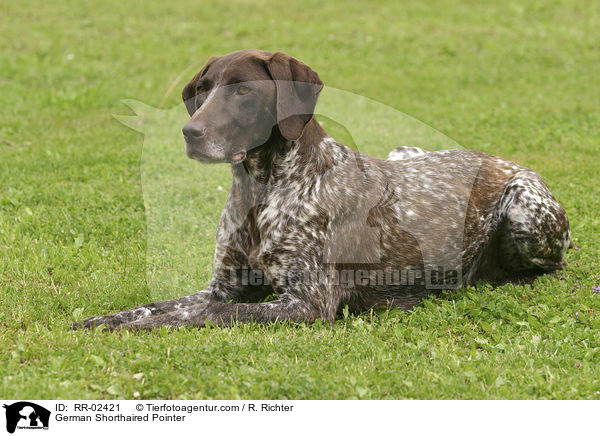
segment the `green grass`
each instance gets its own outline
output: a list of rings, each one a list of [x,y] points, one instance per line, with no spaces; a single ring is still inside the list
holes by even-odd
[[[447,1],[401,3],[390,0],[366,7],[363,2],[183,1],[172,3],[93,1],[12,2],[1,0],[0,35],[0,398],[212,398],[600,398],[600,295],[591,288],[600,285],[600,165],[600,87],[600,11],[593,1],[512,2],[501,5]],[[140,167],[144,137],[115,120],[111,114],[132,114],[120,101],[133,98],[155,107],[171,108],[179,104],[179,89],[209,56],[244,48],[286,51],[314,68],[327,85],[368,97],[417,118],[465,147],[500,155],[539,171],[567,211],[579,251],[568,251],[569,266],[561,275],[540,277],[533,285],[495,287],[484,283],[424,301],[411,312],[383,311],[340,319],[334,326],[242,325],[227,329],[189,329],[138,334],[70,331],[67,326],[76,318],[119,310],[153,300],[146,257],[152,222],[146,219]],[[189,192],[196,206],[199,249],[180,276],[160,279],[181,286],[181,293],[206,285],[211,274],[214,231],[222,206],[230,175],[227,166],[193,166],[198,184]],[[383,157],[395,144],[375,138],[368,153]],[[173,125],[172,143],[180,147],[178,125]]]

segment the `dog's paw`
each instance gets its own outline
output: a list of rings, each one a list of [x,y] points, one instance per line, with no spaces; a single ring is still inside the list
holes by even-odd
[[[103,316],[90,317],[85,319],[81,321],[75,322],[71,324],[70,328],[74,330],[84,329],[88,330],[92,330],[100,326],[104,326],[105,329],[109,330],[113,330],[127,321],[118,315],[107,315]]]

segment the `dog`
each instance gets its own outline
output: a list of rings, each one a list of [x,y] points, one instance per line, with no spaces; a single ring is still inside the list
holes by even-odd
[[[323,84],[317,73],[300,61],[281,52],[243,50],[210,59],[183,89],[182,97],[191,118],[183,128],[186,156],[201,162],[230,164],[233,180],[217,231],[213,276],[207,288],[189,296],[144,305],[118,313],[84,319],[74,327],[91,328],[104,323],[109,329],[218,325],[226,326],[236,322],[270,323],[278,320],[296,322],[333,321],[343,308],[356,313],[378,306],[397,307],[408,310],[437,289],[452,289],[481,280],[499,280],[526,274],[538,275],[564,268],[564,255],[571,241],[567,215],[537,172],[481,151],[449,150],[427,152],[415,147],[398,147],[385,159],[372,158],[347,147],[329,136],[314,117],[314,109]],[[264,301],[274,293],[276,300]]]

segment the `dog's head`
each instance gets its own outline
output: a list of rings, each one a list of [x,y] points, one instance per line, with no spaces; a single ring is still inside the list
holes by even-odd
[[[183,129],[188,157],[206,162],[225,162],[238,163],[244,160],[247,152],[266,143],[274,133],[281,134],[286,140],[297,140],[312,117],[319,93],[323,85],[317,74],[303,63],[283,53],[272,53],[255,50],[243,50],[220,57],[212,57],[183,89],[182,96],[191,119]]]

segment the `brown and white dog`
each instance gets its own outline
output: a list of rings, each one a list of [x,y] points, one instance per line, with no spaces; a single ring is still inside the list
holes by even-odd
[[[523,274],[540,274],[564,267],[563,257],[571,241],[567,216],[538,174],[504,159],[480,152],[464,150],[425,151],[412,147],[398,147],[385,159],[370,158],[329,138],[312,114],[323,84],[316,73],[303,63],[283,53],[244,50],[211,59],[183,89],[183,99],[191,118],[183,129],[188,157],[204,162],[230,162],[233,181],[216,236],[214,276],[206,289],[189,296],[145,305],[114,314],[89,318],[75,326],[89,328],[104,323],[110,328],[151,328],[161,326],[204,326],[207,321],[224,326],[236,321],[265,323],[280,320],[311,322],[318,318],[332,322],[346,304],[353,313],[384,305],[409,309],[434,290],[454,288],[483,279],[508,279]],[[278,299],[264,302],[266,296],[275,293]]]

